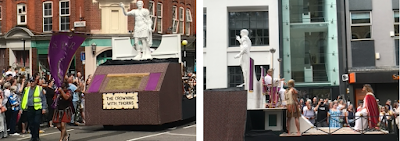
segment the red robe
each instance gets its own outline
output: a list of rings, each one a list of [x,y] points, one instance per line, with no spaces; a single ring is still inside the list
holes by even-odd
[[[364,99],[364,106],[367,110],[369,118],[369,127],[372,128],[376,128],[379,121],[379,108],[376,100],[374,95],[371,93],[367,93]]]

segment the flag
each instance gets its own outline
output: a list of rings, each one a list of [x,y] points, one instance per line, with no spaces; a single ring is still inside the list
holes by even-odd
[[[50,69],[51,74],[54,79],[55,85],[60,88],[65,76],[65,75],[74,55],[78,48],[79,48],[86,38],[86,34],[76,33],[61,32],[59,33],[54,33],[50,41],[48,55],[48,61]]]

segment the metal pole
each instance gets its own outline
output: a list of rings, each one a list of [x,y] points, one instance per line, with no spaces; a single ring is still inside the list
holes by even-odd
[[[184,67],[186,68],[185,71],[186,73],[187,71],[186,58],[186,45],[184,45],[184,59],[183,57],[184,61]]]
[[[25,59],[26,61],[25,57],[26,53],[25,55],[25,41],[26,40],[22,39],[23,43],[23,65],[25,70],[26,65],[25,67],[25,61],[26,63]]]

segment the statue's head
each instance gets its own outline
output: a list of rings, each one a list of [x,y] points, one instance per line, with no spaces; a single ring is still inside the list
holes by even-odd
[[[137,0],[137,5],[138,9],[142,9],[144,4],[143,1],[139,0],[138,2]]]
[[[241,36],[248,36],[249,33],[247,29],[242,29],[241,32]]]

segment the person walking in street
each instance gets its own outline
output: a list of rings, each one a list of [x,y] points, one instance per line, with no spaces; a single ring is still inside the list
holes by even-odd
[[[71,121],[72,113],[74,113],[74,110],[72,102],[72,92],[69,88],[68,90],[69,85],[68,82],[64,82],[61,88],[58,88],[58,90],[60,94],[56,96],[57,100],[57,106],[55,109],[55,111],[53,117],[53,123],[55,123],[57,127],[60,131],[61,132],[60,141],[68,141],[69,139],[69,134],[67,134],[66,128],[66,124]]]
[[[297,135],[301,135],[300,131],[300,127],[299,118],[301,115],[298,100],[298,94],[294,87],[294,80],[289,80],[288,83],[288,88],[286,89],[285,96],[287,103],[287,126],[288,134],[290,134],[290,128],[291,118],[294,118],[295,120],[295,124],[297,128]]]
[[[37,79],[32,79],[34,80],[30,80],[30,87],[26,87],[22,97],[21,108],[23,110],[27,110],[27,115],[29,127],[31,135],[31,140],[29,141],[40,141],[39,137],[40,123],[42,116],[42,114],[45,114],[47,107],[46,97],[45,96],[41,87],[37,85]]]
[[[55,94],[55,90],[53,89],[54,83],[54,82],[51,78],[48,82],[48,86],[43,89],[46,91],[46,96],[47,106],[52,105],[54,96]],[[46,120],[48,122],[48,126],[51,127],[53,127],[53,123],[52,122],[54,110],[51,106],[47,108],[49,109],[48,110]]]

